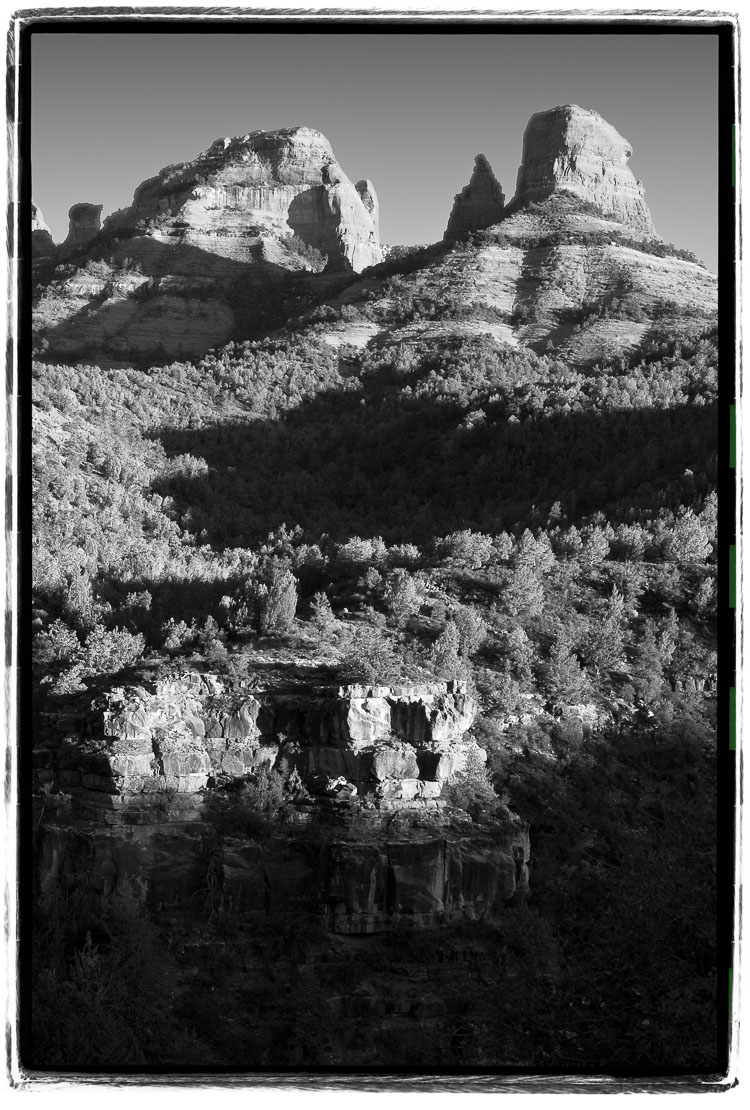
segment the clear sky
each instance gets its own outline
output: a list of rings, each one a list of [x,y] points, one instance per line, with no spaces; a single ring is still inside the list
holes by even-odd
[[[524,128],[532,113],[567,102],[598,111],[633,145],[632,170],[643,181],[657,231],[667,240],[692,251],[715,271],[717,252],[717,107],[718,47],[715,35],[596,33],[509,34],[485,29],[480,34],[434,33],[283,33],[99,34],[39,33],[32,36],[32,192],[57,242],[66,237],[68,208],[79,201],[103,204],[103,216],[130,203],[137,184],[168,164],[190,159],[219,137],[303,123],[325,133],[342,168],[352,180],[371,178],[380,199],[381,239],[389,244],[433,242],[442,237],[455,193],[468,182],[476,153],[486,153],[509,201],[514,191]]]

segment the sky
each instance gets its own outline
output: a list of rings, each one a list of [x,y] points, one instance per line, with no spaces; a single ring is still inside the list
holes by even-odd
[[[418,33],[224,33],[218,34],[36,33],[32,36],[31,87],[32,192],[56,242],[66,238],[69,206],[81,202],[103,204],[103,216],[130,203],[136,186],[166,165],[191,159],[219,137],[303,124],[324,133],[349,179],[371,178],[379,197],[381,241],[391,244],[428,243],[442,238],[455,194],[469,181],[476,153],[486,154],[509,201],[514,192],[524,129],[532,113],[568,102],[596,110],[629,141],[634,152],[629,165],[643,184],[657,231],[665,240],[692,251],[714,271],[717,263],[717,117],[718,49],[716,36],[672,33],[511,34],[485,29],[480,34],[432,33],[420,28]]]

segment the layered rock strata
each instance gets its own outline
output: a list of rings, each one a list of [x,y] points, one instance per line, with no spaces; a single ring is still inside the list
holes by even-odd
[[[143,222],[151,234],[167,239],[176,237],[202,249],[241,261],[252,261],[258,237],[266,235],[282,238],[293,235],[330,257],[344,257],[356,272],[381,260],[377,219],[377,199],[370,182],[352,183],[337,163],[328,140],[319,132],[304,126],[267,131],[255,131],[241,137],[219,139],[192,161],[169,166],[137,188],[131,207],[112,214],[105,222],[105,230],[131,229]]]
[[[632,154],[631,144],[595,111],[568,104],[533,114],[524,132],[522,162],[518,173],[516,193],[509,207],[509,213],[533,202],[541,201],[558,192],[571,193],[597,206],[605,215],[647,236],[657,236],[644,197],[644,186],[635,178],[627,163]]]
[[[247,683],[188,673],[145,687],[121,688],[102,698],[83,732],[68,737],[52,760],[37,752],[56,786],[38,816],[37,882],[42,897],[83,867],[87,884],[106,893],[122,881],[136,878],[147,891],[152,908],[187,920],[200,919],[208,893],[205,868],[220,876],[221,904],[247,920],[270,911],[321,916],[333,932],[363,934],[394,928],[404,921],[427,927],[453,921],[493,919],[528,881],[529,840],[525,825],[508,813],[506,824],[475,827],[466,815],[458,819],[439,797],[444,785],[481,752],[467,734],[477,708],[460,682],[393,687],[351,686],[284,692],[253,692]],[[257,768],[282,766],[296,769],[310,789],[285,820],[242,833],[242,796],[208,787],[245,779]]]
[[[497,223],[502,219],[505,201],[504,195],[488,161],[482,153],[475,157],[475,164],[470,181],[455,198],[444,237],[444,241],[453,241],[472,231],[484,229]]]
[[[140,687],[116,689],[103,699],[89,728],[90,736],[69,737],[60,754],[60,781],[67,786],[82,786],[112,794],[193,793],[218,782],[244,777],[261,766],[274,767],[282,763],[295,768],[311,790],[326,790],[332,783],[349,784],[350,792],[387,801],[438,798],[446,781],[464,769],[471,754],[481,759],[484,753],[465,734],[475,718],[476,706],[460,682],[397,687],[349,686],[302,693],[252,693],[236,682],[230,690],[220,679],[191,673],[160,682],[150,691]]]

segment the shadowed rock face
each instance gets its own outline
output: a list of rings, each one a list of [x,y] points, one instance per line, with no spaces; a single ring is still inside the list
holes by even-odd
[[[644,234],[655,236],[651,215],[645,202],[643,185],[635,179],[627,163],[632,154],[631,144],[596,112],[573,105],[564,105],[532,115],[524,135],[522,161],[518,174],[516,194],[508,209],[514,211],[526,204],[540,201],[557,192],[572,193],[596,205],[608,216]]]
[[[469,232],[486,228],[502,220],[505,199],[500,185],[496,178],[488,161],[482,153],[475,157],[474,169],[469,183],[460,193],[456,195],[444,237],[446,241],[454,240]]]
[[[240,137],[219,139],[192,161],[170,166],[138,187],[131,206],[110,216],[104,224],[106,229],[131,228],[145,220],[150,234],[181,239],[206,250],[241,261],[250,261],[259,234],[280,237],[295,235],[328,256],[345,258],[357,272],[381,260],[377,216],[377,199],[369,181],[355,187],[338,164],[327,139],[321,133],[303,126],[266,132],[256,131]]]
[[[66,249],[85,246],[89,242],[97,235],[101,228],[101,213],[104,206],[86,203],[80,203],[72,206],[69,211],[69,230],[68,235],[63,245]]]

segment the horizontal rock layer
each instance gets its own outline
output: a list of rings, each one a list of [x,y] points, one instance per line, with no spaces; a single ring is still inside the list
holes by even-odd
[[[193,793],[217,781],[246,776],[261,766],[271,768],[283,761],[314,788],[342,778],[359,792],[394,800],[438,797],[445,782],[464,769],[471,753],[480,760],[484,754],[465,734],[473,722],[477,707],[460,682],[398,687],[346,686],[303,693],[251,692],[235,681],[231,686],[214,677],[190,673],[158,682],[151,691],[138,687],[116,689],[102,700],[91,723],[89,737],[69,737],[59,753],[60,782],[67,788],[77,786],[120,795],[170,792]]]
[[[384,828],[363,831],[359,838],[338,836],[336,828],[308,825],[296,832],[279,825],[258,836],[223,836],[218,841],[206,799],[182,794],[165,803],[154,796],[111,809],[96,811],[96,795],[71,799],[53,795],[40,823],[37,875],[38,892],[43,898],[83,871],[89,888],[107,894],[123,881],[136,880],[145,892],[152,912],[196,924],[221,908],[249,922],[256,916],[313,914],[335,933],[365,934],[394,928],[405,922],[424,927],[468,920],[492,920],[502,914],[509,899],[528,886],[529,839],[526,828],[519,821],[503,830],[458,832],[448,827],[390,833]],[[213,894],[206,881],[208,868],[220,881]]]

